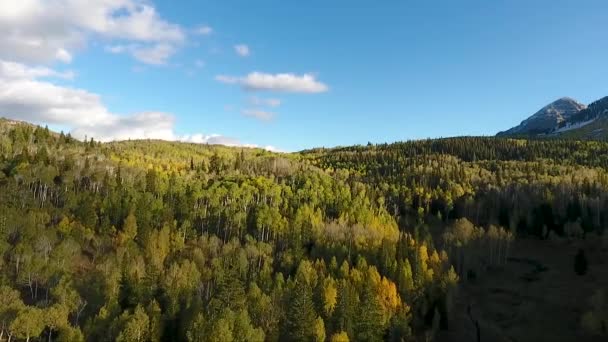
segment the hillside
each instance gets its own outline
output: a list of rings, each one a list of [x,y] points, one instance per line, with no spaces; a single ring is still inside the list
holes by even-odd
[[[494,298],[495,281],[529,288],[520,278],[525,267],[518,264],[522,257],[538,258],[538,250],[544,250],[542,261],[562,268],[548,277],[556,294],[577,279],[589,279],[574,301],[558,310],[567,313],[543,324],[543,336],[550,340],[565,336],[583,341],[601,337],[605,310],[587,305],[587,300],[608,284],[597,259],[590,259],[588,275],[577,276],[569,263],[570,254],[553,258],[550,253],[561,253],[548,240],[589,248],[585,240],[600,244],[590,256],[601,255],[604,227],[608,226],[608,142],[590,141],[466,137],[311,150],[284,155],[256,149],[142,140],[107,143],[79,141],[32,125],[0,120],[0,302],[1,332],[18,340],[32,339],[80,341],[272,341],[295,340],[413,340],[438,339],[459,340],[475,332],[462,323],[468,305],[482,298]],[[501,301],[499,306],[479,308],[488,315],[480,326],[501,338],[540,336],[540,331],[527,335],[520,332],[537,328],[523,320],[497,329],[511,307]],[[555,310],[553,299],[538,312],[549,314]]]

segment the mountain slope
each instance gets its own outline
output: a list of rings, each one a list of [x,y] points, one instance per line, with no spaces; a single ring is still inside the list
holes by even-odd
[[[572,123],[582,122],[586,121],[595,120],[596,118],[608,116],[608,96],[607,96],[592,103],[586,108],[580,111],[571,117],[568,121]]]
[[[587,107],[585,105],[580,103],[573,99],[566,97],[557,100],[544,107],[534,114],[525,120],[521,122],[521,124],[503,132],[499,132],[497,135],[501,136],[510,135],[534,135],[546,133],[549,133],[561,124],[569,121],[569,119]]]

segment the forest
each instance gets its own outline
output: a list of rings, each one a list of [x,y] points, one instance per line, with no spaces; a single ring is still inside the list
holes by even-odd
[[[608,142],[549,139],[517,139],[489,137],[468,137],[412,141],[387,144],[315,149],[292,153],[274,153],[258,149],[147,140],[100,143],[91,138],[79,141],[66,134],[19,122],[0,119],[0,341],[427,341],[454,325],[453,314],[460,287],[501,268],[514,259],[513,246],[519,239],[548,243],[552,239],[607,240],[608,205]],[[581,317],[583,328],[593,336],[607,336],[608,306],[600,290],[596,305]]]

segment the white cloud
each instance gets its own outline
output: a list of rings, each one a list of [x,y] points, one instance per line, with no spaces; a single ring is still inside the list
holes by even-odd
[[[200,27],[195,28],[194,32],[199,35],[207,36],[212,34],[213,32],[213,28],[209,26],[205,25],[198,26]]]
[[[54,124],[68,127],[74,137],[81,139],[87,136],[99,141],[106,141],[130,139],[157,139],[237,146],[256,146],[242,143],[239,140],[215,134],[211,135],[196,134],[190,135],[178,135],[175,131],[175,119],[173,115],[167,113],[151,111],[138,113],[131,115],[120,115],[110,112],[101,101],[100,95],[80,89],[55,85],[40,78],[64,78],[70,74],[43,67],[29,67],[22,64],[4,61],[0,60],[0,116],[42,124]]]
[[[196,143],[200,144],[221,145],[235,147],[258,148],[264,149],[273,152],[281,153],[285,151],[279,149],[274,146],[270,145],[261,146],[256,144],[245,144],[236,139],[216,134],[205,135],[203,134],[196,134],[192,135],[187,135],[179,137],[178,140],[182,142]]]
[[[249,98],[249,102],[251,105],[258,106],[279,107],[282,103],[280,99],[272,98],[260,98],[256,96],[252,96],[250,97]]]
[[[272,119],[275,115],[274,113],[262,110],[256,109],[246,109],[241,112],[243,115],[255,118],[259,120],[266,121],[272,120]]]
[[[138,43],[142,51],[154,51],[156,56],[174,53],[177,47],[181,45],[185,39],[185,34],[181,26],[164,21],[147,0],[101,0],[97,1],[83,0],[19,0],[17,1],[0,1],[0,59],[5,59],[29,63],[43,63],[57,61],[68,63],[72,61],[73,52],[84,47],[90,37],[97,36],[107,39]],[[160,58],[149,58],[143,57],[143,61],[157,62]],[[165,53],[160,53],[161,47]]]
[[[207,135],[201,134],[195,134],[193,135],[188,135],[182,136],[178,139],[183,142],[187,142],[203,144],[215,144],[229,146],[245,146],[245,144],[242,144],[239,140],[232,138],[216,134]]]
[[[45,67],[28,67],[22,64],[13,62],[4,61],[0,60],[0,79],[27,79],[45,77],[53,77],[65,79],[74,79],[74,73],[70,71],[66,72],[58,72],[52,69]]]
[[[143,112],[128,116],[110,115],[102,122],[91,125],[81,125],[72,130],[72,134],[78,138],[82,138],[86,136],[95,138],[95,140],[102,141],[122,140],[131,139],[149,139],[178,140],[174,132],[174,117],[170,114],[159,112]]]
[[[235,51],[238,55],[242,57],[246,57],[250,55],[250,50],[248,46],[244,44],[239,44],[234,46]]]
[[[56,53],[55,58],[60,61],[66,63],[70,63],[72,60],[72,56],[69,52],[62,48],[60,48]]]
[[[257,72],[253,72],[244,77],[237,77],[222,75],[215,76],[217,81],[228,84],[238,84],[246,90],[263,91],[294,92],[292,93],[320,93],[325,92],[329,89],[327,85],[316,80],[314,75],[310,74],[304,74],[300,76],[291,73],[271,74]]]
[[[203,68],[205,66],[205,62],[203,60],[199,59],[198,59],[196,60],[195,60],[194,64],[196,68]]]
[[[0,61],[0,115],[8,115],[29,121],[59,124],[71,123],[75,125],[96,124],[102,122],[112,116],[102,104],[98,95],[79,89],[57,86],[47,81],[39,80],[45,77],[54,77],[69,78],[74,74],[68,73],[63,73],[44,67],[30,67],[17,63]]]

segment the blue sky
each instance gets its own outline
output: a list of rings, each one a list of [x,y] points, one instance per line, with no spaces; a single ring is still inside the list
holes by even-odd
[[[72,108],[70,103],[41,105],[0,98],[0,114],[43,123],[79,134],[110,139],[157,137],[177,140],[270,146],[287,152],[313,147],[388,142],[419,138],[464,135],[491,135],[515,125],[557,97],[570,96],[586,104],[608,94],[607,1],[337,1],[159,1],[120,0],[109,9],[103,0],[98,5],[62,8],[60,19],[52,20],[34,10],[56,5],[40,0],[27,0],[34,5],[21,9],[13,3],[0,6],[0,27],[12,32],[0,44],[7,47],[38,37],[50,43],[33,52],[27,44],[20,55],[0,48],[0,62],[4,61],[5,74],[20,67],[25,70],[46,68],[47,74],[28,73],[18,81],[51,84],[73,97],[75,89],[91,96]],[[14,86],[15,76],[3,78],[0,67],[0,89],[28,89]],[[101,17],[83,15],[91,7],[106,10]],[[76,121],[64,112],[76,113],[91,103],[95,111],[82,110]],[[48,48],[54,58],[42,58],[43,48]]]

